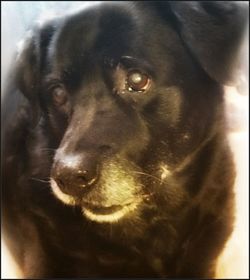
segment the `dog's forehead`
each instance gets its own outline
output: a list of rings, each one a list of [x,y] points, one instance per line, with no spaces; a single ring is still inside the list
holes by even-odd
[[[136,19],[131,9],[124,8],[122,4],[110,5],[103,5],[92,7],[72,16],[67,19],[58,31],[54,44],[53,51],[54,49],[53,57],[62,61],[62,59],[69,60],[70,58],[85,59],[91,51],[91,58],[95,57],[99,54],[112,54],[112,56],[119,55],[127,49],[129,44],[131,44],[133,34],[136,32],[137,26]]]
[[[144,61],[159,72],[165,73],[167,67],[169,72],[173,72],[170,68],[179,61],[182,69],[182,63],[188,56],[184,49],[177,33],[169,21],[165,21],[153,10],[142,10],[134,3],[124,5],[123,2],[116,3],[103,3],[99,6],[91,7],[67,18],[54,34],[49,48],[48,59],[48,72],[60,77],[67,76],[67,80],[76,84],[81,81],[83,77],[87,80],[100,74],[102,77],[103,65],[117,65],[122,57],[127,56],[135,58],[139,61]],[[190,61],[185,64],[189,65]],[[165,69],[161,72],[160,69]]]

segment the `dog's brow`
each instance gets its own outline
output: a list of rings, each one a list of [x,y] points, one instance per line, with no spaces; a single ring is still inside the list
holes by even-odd
[[[105,56],[104,55],[103,60],[104,65],[112,68],[116,66],[118,63],[116,60],[110,57]]]
[[[151,64],[147,61],[144,59],[138,58],[134,58],[136,57],[125,55],[127,56],[122,56],[120,59],[120,63],[126,67],[138,67],[144,69],[151,74],[153,73],[153,68]]]

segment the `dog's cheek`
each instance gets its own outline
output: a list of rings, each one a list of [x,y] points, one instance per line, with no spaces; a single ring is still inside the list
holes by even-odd
[[[67,114],[50,109],[48,115],[47,121],[49,122],[49,126],[53,135],[54,142],[58,143],[59,144],[66,130],[69,123],[69,117]]]
[[[131,137],[125,147],[122,149],[121,154],[124,155],[125,158],[127,158],[133,162],[137,163],[141,160],[142,160],[144,156],[147,152],[149,148],[150,139],[150,135],[144,131],[137,136]]]
[[[161,126],[161,130],[164,130],[168,128],[174,128],[178,123],[180,118],[183,100],[183,92],[179,87],[175,86],[169,86],[163,87],[164,86],[154,89],[155,93],[153,98],[151,98],[148,102],[144,102],[143,106],[141,109],[141,113],[147,121],[152,129],[158,130],[158,127]]]
[[[190,116],[183,117],[183,105],[185,101],[182,90],[176,86],[170,86],[168,87],[162,87],[157,89],[158,95],[147,104],[142,110],[142,114],[147,123],[151,137],[151,141],[148,148],[150,157],[149,162],[155,162],[156,166],[160,162],[164,160],[168,163],[176,160],[180,151],[186,151],[192,142],[192,136],[190,133],[189,128],[182,127],[183,119],[186,119]]]
[[[154,155],[155,161],[164,160],[167,164],[174,165],[181,163],[188,155],[194,152],[206,141],[210,139],[214,132],[217,125],[221,125],[219,121],[222,114],[220,88],[215,88],[214,92],[218,93],[212,96],[208,90],[201,84],[197,89],[193,89],[191,85],[187,88],[183,88],[175,86],[160,89],[159,94],[155,100],[146,106],[144,113],[146,116],[150,128],[150,132],[155,142],[151,144],[153,150],[155,149]]]
[[[28,172],[29,170],[30,178],[31,182],[38,178],[48,178],[50,173],[50,168],[52,164],[52,154],[53,152],[48,149],[49,144],[48,142],[48,138],[46,134],[47,132],[42,125],[44,123],[40,120],[39,124],[33,129],[29,131],[29,137],[26,138],[25,144],[27,160],[26,165]],[[26,176],[21,176],[23,179]]]

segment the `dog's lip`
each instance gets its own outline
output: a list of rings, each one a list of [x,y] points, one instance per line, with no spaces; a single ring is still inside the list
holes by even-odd
[[[95,222],[102,223],[113,223],[118,221],[129,213],[135,210],[140,203],[141,202],[137,199],[133,199],[133,200],[125,204],[106,206],[87,203],[82,203],[82,213],[89,219]]]
[[[149,194],[142,195],[140,198],[135,198],[127,201],[121,204],[115,204],[107,206],[100,203],[95,203],[83,200],[81,201],[81,205],[83,209],[89,210],[93,213],[103,215],[109,215],[119,211],[126,207],[131,207],[129,206],[134,205],[139,203],[143,200],[145,199],[148,200],[152,195],[151,193]]]
[[[138,199],[133,199],[135,200],[130,200],[121,204],[106,205],[94,203],[82,200],[81,206],[86,209],[89,210],[94,213],[104,215],[106,214],[107,215],[117,212],[125,207],[126,207],[138,202]]]
[[[106,206],[94,204],[87,202],[83,202],[82,205],[82,207],[98,215],[109,215],[118,211],[122,209],[125,205],[116,205]]]

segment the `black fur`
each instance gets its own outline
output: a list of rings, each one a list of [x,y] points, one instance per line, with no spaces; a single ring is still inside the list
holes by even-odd
[[[244,9],[231,2],[130,2],[104,3],[87,9],[69,17],[57,19],[35,29],[18,58],[4,98],[2,110],[3,200],[3,224],[7,243],[26,278],[70,277],[214,277],[216,260],[232,230],[234,169],[224,127],[223,96],[222,84],[230,80],[233,66],[232,54],[236,53],[246,16]],[[52,193],[49,178],[56,178],[62,169],[63,156],[82,155],[79,169],[99,171],[100,182],[81,189],[68,170],[62,190],[75,198],[76,206],[65,205]],[[91,221],[80,212],[83,205],[94,204],[103,207],[111,203],[123,205],[123,198],[143,198],[138,207],[116,222],[110,223]],[[151,87],[145,92],[129,91],[123,83],[123,77],[131,68],[143,70],[151,79]],[[60,106],[56,105],[51,96],[59,83],[68,95],[68,101]],[[113,170],[128,183],[128,195],[124,187],[112,179]],[[110,180],[112,185],[103,187],[104,180]],[[63,147],[63,155],[59,151]]]

